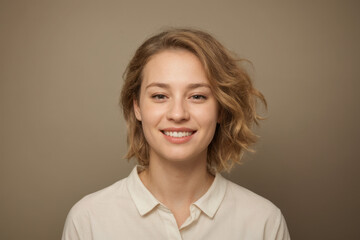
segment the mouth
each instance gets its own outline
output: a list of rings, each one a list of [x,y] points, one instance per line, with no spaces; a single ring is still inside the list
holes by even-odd
[[[183,127],[179,128],[169,127],[171,128],[165,128],[160,130],[166,139],[172,143],[185,143],[189,141],[197,131],[197,130],[192,129]]]
[[[194,134],[197,131],[175,131],[161,130],[162,133],[167,136],[175,138],[181,138],[188,137]]]

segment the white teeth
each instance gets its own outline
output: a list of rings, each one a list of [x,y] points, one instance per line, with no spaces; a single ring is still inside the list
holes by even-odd
[[[188,136],[192,135],[193,132],[176,132],[164,131],[164,134],[168,136],[179,138]]]

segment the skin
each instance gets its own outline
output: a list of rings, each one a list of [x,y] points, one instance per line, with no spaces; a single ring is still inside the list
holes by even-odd
[[[153,56],[144,69],[139,102],[134,101],[134,107],[136,118],[141,121],[145,137],[150,147],[149,168],[139,174],[141,180],[154,196],[171,210],[179,228],[190,215],[189,209],[190,205],[202,196],[208,190],[214,178],[207,170],[207,148],[213,138],[219,117],[219,106],[211,91],[207,77],[200,61],[195,55],[185,50],[165,50]],[[188,136],[177,138],[165,135],[165,132],[186,132]]]

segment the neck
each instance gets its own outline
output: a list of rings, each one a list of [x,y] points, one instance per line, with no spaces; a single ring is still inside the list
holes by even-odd
[[[152,159],[151,160],[148,168],[139,175],[144,184],[157,199],[169,208],[173,210],[184,208],[187,208],[204,194],[210,186],[214,178],[207,170],[206,157],[201,161],[175,162],[163,161]]]

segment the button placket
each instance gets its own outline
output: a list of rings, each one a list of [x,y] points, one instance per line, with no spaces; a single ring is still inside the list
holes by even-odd
[[[168,239],[173,240],[182,240],[182,238],[176,222],[176,220],[174,216],[170,210],[166,207],[162,205],[159,205],[159,212],[160,216],[163,220],[166,230],[168,234]]]
[[[191,205],[190,208],[190,215],[189,217],[181,227],[180,230],[188,226],[198,219],[199,217],[201,212],[195,205]]]

